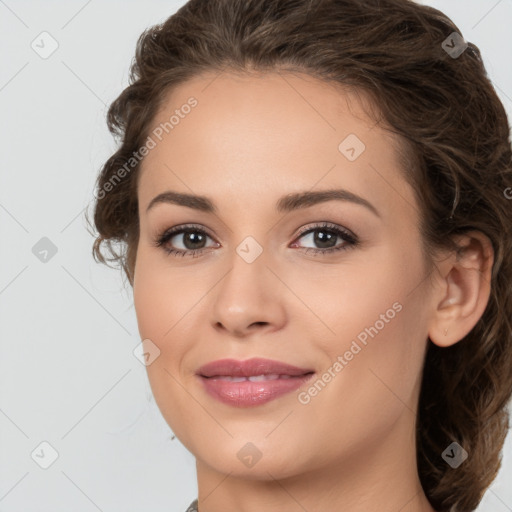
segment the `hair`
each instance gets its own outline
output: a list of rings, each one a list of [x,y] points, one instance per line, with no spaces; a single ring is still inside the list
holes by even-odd
[[[119,149],[105,162],[96,182],[94,220],[97,233],[92,252],[97,262],[118,264],[132,286],[139,233],[137,180],[140,163],[112,187],[113,179],[144,143],[151,123],[173,88],[205,72],[299,72],[365,95],[377,108],[380,123],[399,136],[403,176],[413,188],[420,213],[420,231],[430,263],[437,250],[459,251],[455,236],[477,229],[490,239],[494,252],[490,297],[485,310],[475,327],[458,343],[443,349],[428,340],[416,421],[417,469],[425,495],[436,510],[454,512],[475,510],[501,466],[501,452],[509,425],[508,405],[512,392],[512,233],[510,211],[512,192],[512,150],[507,116],[485,69],[478,47],[470,42],[460,56],[449,55],[442,43],[459,29],[448,17],[436,9],[405,0],[190,0],[167,20],[144,31],[137,42],[136,55],[130,70],[130,83],[109,107],[107,118],[108,129],[119,139]],[[455,440],[470,454],[468,460],[455,470],[446,463],[441,454]]]

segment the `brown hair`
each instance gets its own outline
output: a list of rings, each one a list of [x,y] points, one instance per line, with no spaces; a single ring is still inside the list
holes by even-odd
[[[432,256],[437,248],[457,249],[452,236],[475,229],[484,233],[492,241],[495,257],[492,272],[491,295],[484,314],[467,337],[449,348],[441,348],[428,341],[416,426],[418,472],[425,493],[435,510],[455,512],[475,510],[501,466],[500,455],[509,424],[507,405],[512,393],[512,232],[510,214],[512,191],[512,156],[509,125],[505,111],[488,77],[477,46],[469,42],[461,55],[449,54],[443,41],[454,47],[453,32],[461,33],[448,17],[436,9],[405,0],[191,0],[163,23],[147,29],[139,38],[128,86],[111,105],[107,117],[110,131],[121,138],[119,148],[105,163],[97,180],[94,223],[98,233],[92,250],[97,261],[119,263],[132,286],[139,232],[137,194],[138,163],[113,184],[113,177],[144,143],[152,120],[172,88],[203,72],[236,72],[288,70],[304,73],[367,94],[375,103],[384,123],[399,136],[403,150],[403,175],[414,188],[421,215],[421,230],[427,254]],[[468,460],[454,470],[442,459],[442,452],[455,440],[470,454]],[[109,255],[101,253],[105,245]]]

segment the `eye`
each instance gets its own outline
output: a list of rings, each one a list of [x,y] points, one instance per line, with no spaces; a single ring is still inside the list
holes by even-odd
[[[312,247],[306,248],[305,253],[313,252],[313,254],[326,254],[355,247],[359,242],[356,236],[347,230],[330,223],[321,223],[302,230],[297,240],[303,239],[312,244],[316,244],[319,248]],[[296,247],[303,248],[294,242],[291,247]],[[344,243],[340,244],[336,243],[337,239],[341,239]]]
[[[308,243],[316,244],[320,248],[310,247],[304,247],[296,242],[291,243],[291,247],[296,247],[300,249],[305,249],[305,253],[313,252],[313,254],[327,254],[357,246],[359,242],[356,236],[349,231],[336,225],[325,222],[304,228],[296,240],[303,239]],[[167,254],[182,257],[186,256],[199,257],[208,247],[205,245],[208,238],[213,239],[203,228],[193,225],[187,225],[183,226],[179,226],[169,229],[158,235],[154,245],[163,249]],[[218,247],[221,245],[215,242],[209,247]],[[341,244],[336,243],[338,239],[341,239]]]
[[[195,257],[202,253],[205,248],[205,243],[207,238],[211,238],[205,230],[197,226],[190,225],[180,226],[167,230],[158,236],[154,245],[163,249],[167,254],[171,254],[177,256],[191,256]],[[181,244],[182,248],[174,246]],[[220,245],[215,242],[214,247]]]

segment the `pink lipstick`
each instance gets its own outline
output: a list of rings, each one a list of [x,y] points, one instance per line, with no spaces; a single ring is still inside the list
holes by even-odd
[[[224,359],[211,362],[198,369],[197,374],[208,393],[219,401],[235,407],[249,407],[261,405],[297,389],[314,375],[314,369],[302,368],[277,361],[259,358],[253,358],[242,361],[231,359]]]

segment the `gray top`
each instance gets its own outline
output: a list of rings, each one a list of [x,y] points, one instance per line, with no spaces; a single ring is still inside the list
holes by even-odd
[[[187,512],[198,512],[198,499],[195,499],[190,505],[186,511]]]

